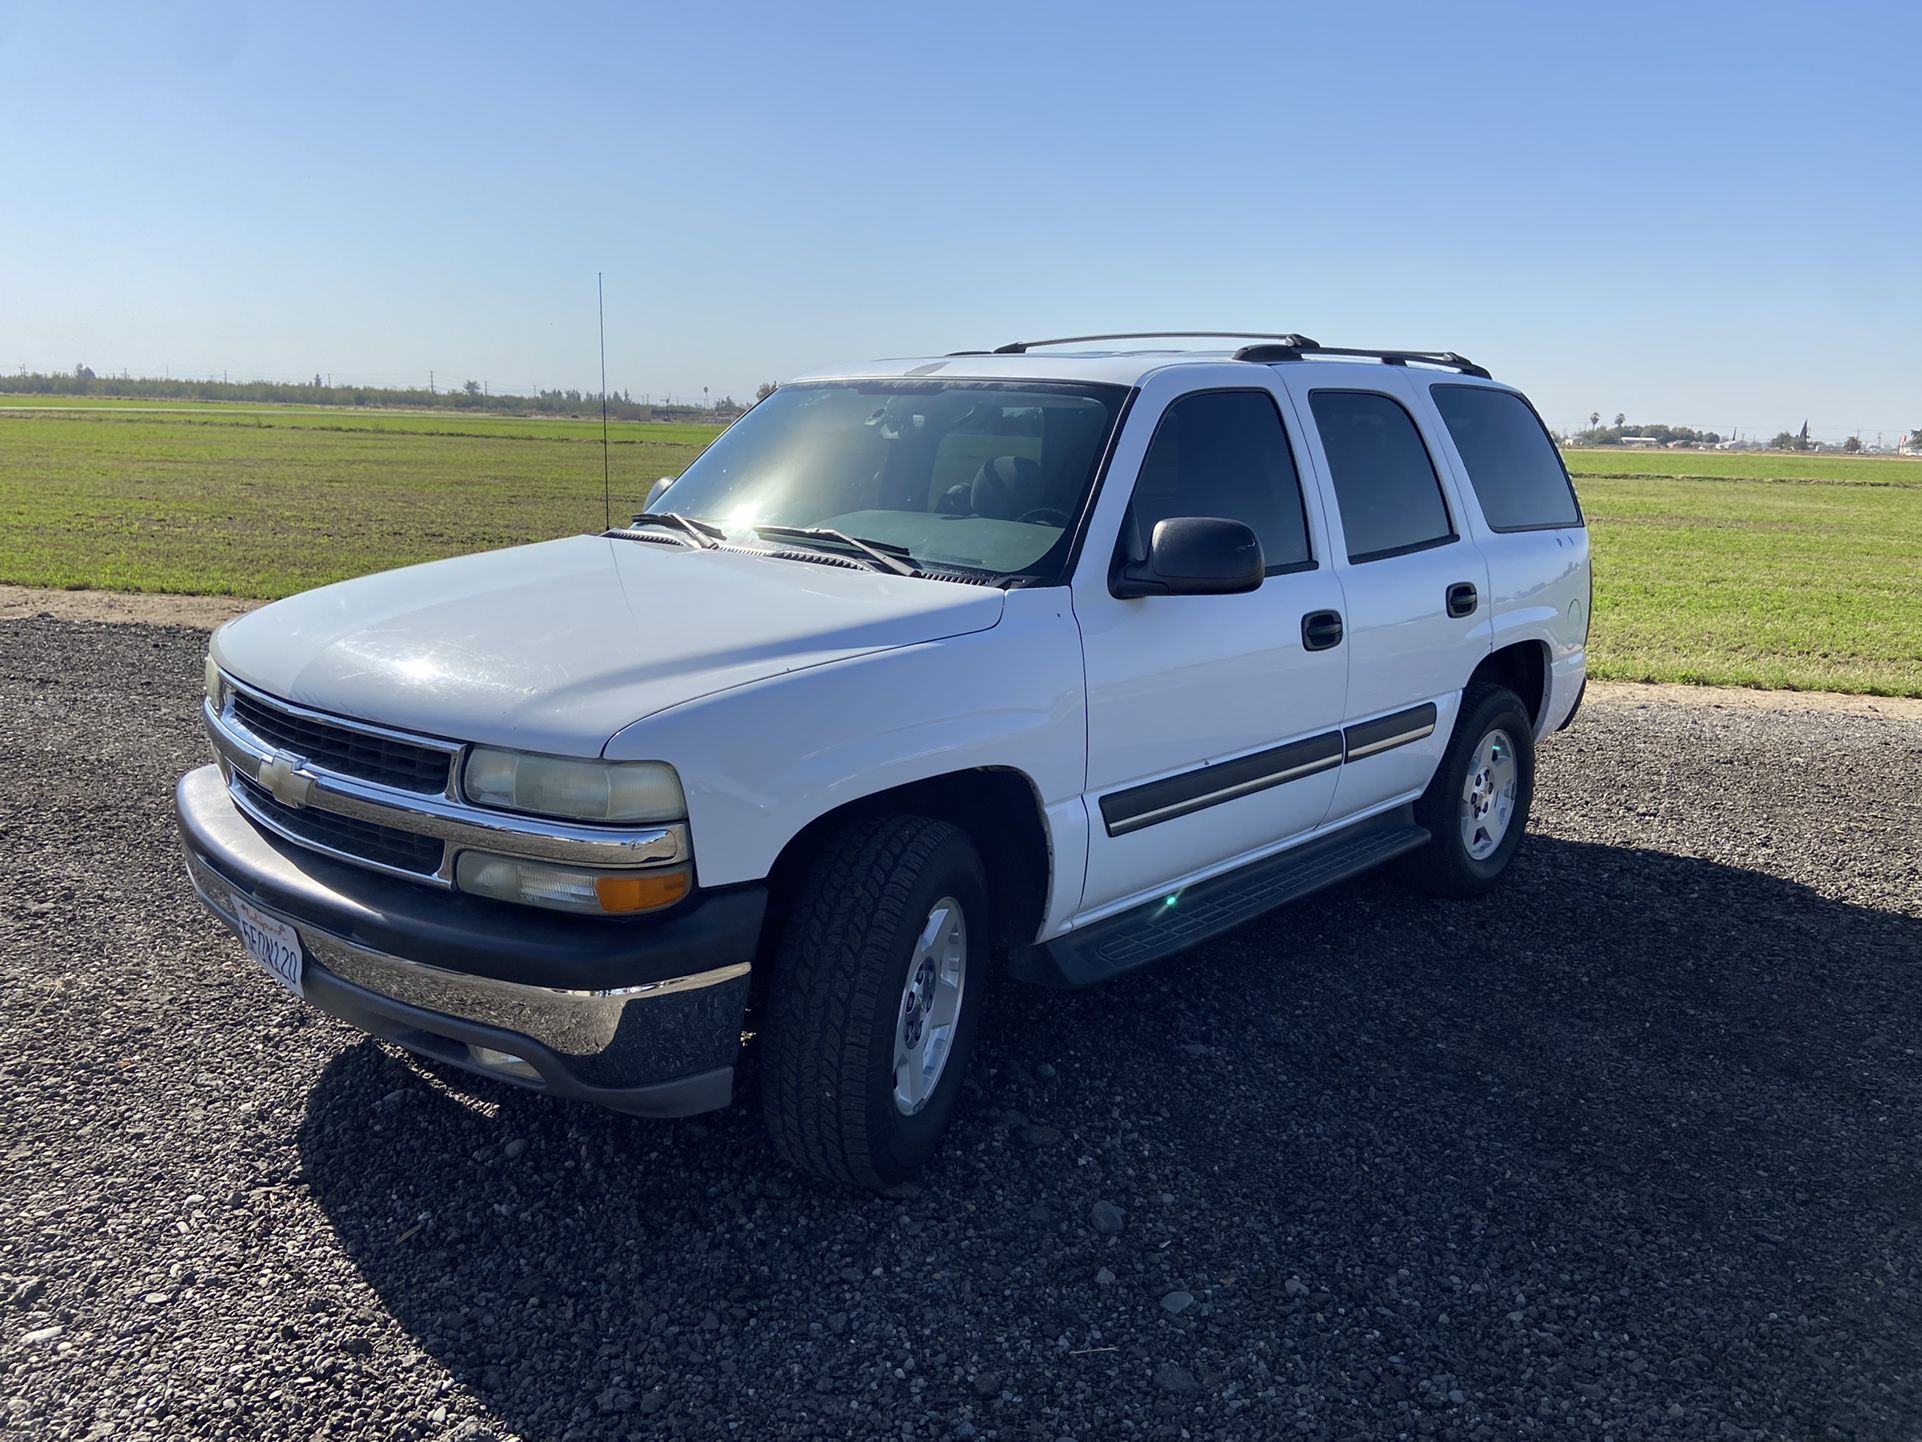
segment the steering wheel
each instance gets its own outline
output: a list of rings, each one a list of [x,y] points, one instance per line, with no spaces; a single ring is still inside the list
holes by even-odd
[[[1019,523],[1050,525],[1065,530],[1070,523],[1070,518],[1066,512],[1053,507],[1042,507],[1027,511],[1016,518]]]

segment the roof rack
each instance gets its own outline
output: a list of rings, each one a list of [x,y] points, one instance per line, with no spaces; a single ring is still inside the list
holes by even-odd
[[[1013,342],[996,347],[990,354],[1003,355],[1025,354],[1030,348],[1096,341],[1136,339],[1185,339],[1206,338],[1274,341],[1298,348],[1313,350],[1319,349],[1313,342],[1293,333],[1254,333],[1234,331],[1179,331],[1175,332],[1139,332],[1086,335]],[[956,355],[982,354],[980,352],[955,352]]]
[[[1257,363],[1297,361],[1313,356],[1353,357],[1377,360],[1385,364],[1404,366],[1413,363],[1443,367],[1483,379],[1493,379],[1489,371],[1457,353],[1450,351],[1439,352],[1358,348],[1326,347],[1298,339],[1294,343],[1246,345],[1235,352],[1231,359]]]
[[[1381,350],[1324,346],[1296,333],[1256,333],[1233,331],[1178,331],[1174,332],[1132,332],[1086,335],[1014,342],[995,347],[992,351],[966,350],[948,353],[950,357],[989,355],[1022,355],[1034,348],[1086,342],[1147,339],[1231,339],[1256,341],[1233,352],[1232,360],[1259,363],[1298,361],[1313,356],[1365,358],[1391,365],[1424,364],[1452,369],[1461,373],[1490,380],[1490,372],[1457,353],[1450,351]]]

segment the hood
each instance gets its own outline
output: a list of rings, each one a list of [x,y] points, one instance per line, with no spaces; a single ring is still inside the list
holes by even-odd
[[[1001,615],[1004,594],[996,589],[751,555],[588,535],[414,566],[327,586],[270,604],[223,627],[213,643],[215,658],[230,674],[270,694],[313,708],[431,735],[576,756],[596,756],[615,732],[660,710],[735,686],[869,652],[923,643],[992,627]]]

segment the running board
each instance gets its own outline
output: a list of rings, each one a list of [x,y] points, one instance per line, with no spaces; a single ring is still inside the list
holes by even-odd
[[[1010,973],[1019,979],[1047,986],[1070,988],[1095,984],[1182,952],[1274,909],[1350,878],[1426,844],[1431,834],[1412,820],[1412,808],[1406,806],[1264,859],[1037,945],[1015,949],[1010,959]]]

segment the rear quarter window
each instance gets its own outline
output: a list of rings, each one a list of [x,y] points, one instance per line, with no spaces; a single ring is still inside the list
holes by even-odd
[[[1528,403],[1515,393],[1484,387],[1437,384],[1430,391],[1463,463],[1488,525],[1497,532],[1578,526],[1582,517],[1564,465],[1542,423]]]

